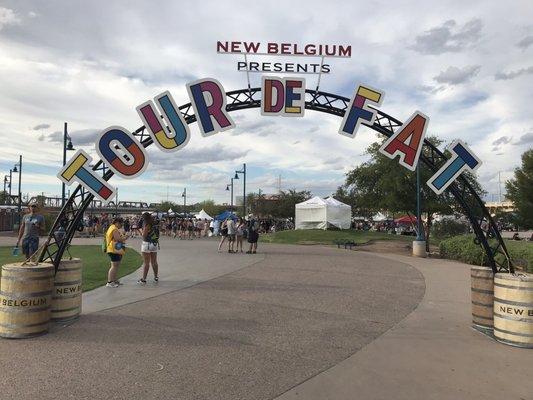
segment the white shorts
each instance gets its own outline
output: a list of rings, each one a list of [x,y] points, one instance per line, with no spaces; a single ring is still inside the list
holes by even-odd
[[[158,245],[153,243],[143,241],[141,247],[141,252],[146,253],[158,252]]]

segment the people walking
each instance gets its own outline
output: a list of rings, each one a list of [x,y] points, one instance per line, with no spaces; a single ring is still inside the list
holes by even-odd
[[[248,243],[250,244],[249,250],[245,253],[250,254],[256,254],[257,250],[257,243],[259,239],[259,225],[254,216],[250,214],[248,219],[247,230]]]
[[[139,284],[144,285],[146,284],[146,279],[151,265],[154,275],[154,280],[157,284],[159,280],[158,273],[158,267],[157,254],[159,247],[159,239],[160,233],[156,222],[150,213],[143,213],[142,217],[143,219],[143,226],[141,250],[143,258],[143,270],[142,277],[138,281]]]
[[[22,217],[16,247],[19,248],[22,240],[22,249],[24,256],[28,259],[35,253],[36,253],[39,247],[39,235],[45,230],[45,221],[43,216],[37,213],[38,209],[37,203],[33,203],[28,206],[29,212]]]
[[[123,220],[119,217],[114,217],[111,224],[107,230],[105,235],[106,247],[106,252],[110,258],[111,264],[108,274],[108,280],[106,286],[108,287],[115,288],[119,286],[119,282],[117,278],[118,271],[122,258],[125,253],[125,243],[127,238],[120,231],[123,225]]]

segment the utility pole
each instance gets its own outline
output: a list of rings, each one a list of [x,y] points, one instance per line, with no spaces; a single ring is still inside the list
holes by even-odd
[[[186,214],[186,204],[187,192],[185,187],[182,194],[183,200],[183,213]]]
[[[235,174],[234,179],[239,179],[239,174],[243,174],[243,215],[242,213],[243,219],[246,214],[246,167],[246,163],[243,164],[243,169],[241,170],[235,171]]]
[[[116,190],[115,205],[115,214],[117,218],[118,216],[118,198],[119,190],[117,186]]]
[[[501,183],[501,171],[498,171],[498,175],[499,189],[499,201],[501,204],[502,200]]]
[[[67,151],[71,151],[75,150],[72,143],[70,136],[68,134],[67,126],[67,122],[64,123],[63,142],[63,168],[66,164],[66,159]],[[62,182],[62,199],[61,206],[63,207],[65,204],[66,199],[65,198],[65,184],[66,183]]]

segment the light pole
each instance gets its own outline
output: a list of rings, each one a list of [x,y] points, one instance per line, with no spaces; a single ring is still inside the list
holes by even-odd
[[[11,204],[12,198],[11,199],[12,191],[12,173],[13,171],[14,170],[10,169],[9,180],[9,187],[8,185],[9,191],[8,204]]]
[[[242,170],[235,171],[235,175],[234,179],[239,179],[239,174],[243,174],[243,212],[242,217],[243,219],[246,215],[246,163],[244,163],[243,166]]]
[[[183,210],[184,216],[185,218],[186,210],[186,201],[187,195],[186,188],[184,188],[184,189],[181,196],[182,196],[183,200]]]
[[[70,136],[68,135],[67,128],[67,122],[64,123],[63,145],[63,168],[66,164],[66,159],[67,151],[71,151],[75,150],[72,143]],[[62,207],[64,206],[65,202],[65,184],[63,181],[62,186]]]
[[[119,204],[118,200],[118,196],[119,190],[117,186],[116,190],[115,205],[115,216],[117,217],[119,216],[118,211]]]
[[[423,232],[423,227],[421,215],[421,198],[420,175],[420,164],[418,164],[416,168],[416,192],[417,214],[417,235],[416,239],[413,243],[413,255],[420,257],[426,257],[426,247],[425,236]]]
[[[22,204],[21,187],[22,164],[22,155],[19,155],[19,162],[15,164],[15,165],[12,171],[13,173],[17,173],[19,174],[18,193],[18,222],[20,228],[21,218],[21,208]]]
[[[230,191],[230,187],[231,189],[231,193],[230,210],[233,211],[233,198],[234,182],[234,178],[231,178],[231,183],[227,185],[226,190],[226,191]]]

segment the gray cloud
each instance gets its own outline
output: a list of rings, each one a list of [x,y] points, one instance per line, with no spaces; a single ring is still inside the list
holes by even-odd
[[[275,121],[270,119],[266,119],[251,121],[246,120],[246,119],[241,117],[241,121],[237,126],[232,132],[232,135],[236,135],[249,134],[249,133],[264,137],[273,134],[278,131],[274,128]]]
[[[498,145],[505,144],[509,143],[511,140],[508,136],[503,136],[493,141],[493,143],[492,144],[496,146]]]
[[[479,19],[473,19],[461,26],[457,25],[456,21],[452,19],[447,21],[442,25],[430,29],[415,38],[415,44],[411,46],[411,49],[422,54],[429,54],[434,55],[449,52],[459,52],[473,45],[479,40],[483,26],[483,22]]]
[[[224,146],[220,144],[216,144],[209,147],[194,148],[186,147],[179,151],[175,157],[169,157],[169,154],[158,151],[154,151],[150,152],[150,162],[154,165],[156,170],[165,171],[180,171],[184,166],[191,165],[200,165],[203,167],[210,163],[225,161],[226,162],[232,161],[243,157],[247,155],[250,150],[235,149]]]
[[[1,30],[6,26],[13,25],[17,25],[21,22],[19,17],[17,16],[13,10],[8,8],[0,7],[0,30]]]
[[[445,71],[440,72],[440,74],[432,78],[439,83],[447,84],[452,85],[456,85],[468,82],[472,78],[480,72],[481,66],[477,65],[473,65],[471,66],[467,66],[460,68],[452,66],[448,67]]]
[[[527,68],[522,68],[518,70],[512,71],[507,73],[503,72],[499,72],[495,75],[495,79],[498,80],[507,80],[514,79],[522,75],[533,74],[533,66],[531,66]]]
[[[529,144],[533,143],[533,131],[531,132],[529,132],[521,136],[517,142],[513,144],[517,145],[520,145]]]
[[[69,132],[69,136],[71,137],[74,147],[79,146],[83,146],[94,145],[96,137],[101,131],[101,129],[83,129]],[[63,143],[63,131],[56,131],[46,135],[42,134],[39,138],[40,141],[47,141],[57,143]]]
[[[533,44],[533,35],[529,35],[531,36],[527,36],[522,39],[517,43],[516,42],[516,46],[522,49],[522,50],[526,50],[529,46]]]
[[[437,93],[445,89],[445,86],[441,85],[437,86],[427,85],[421,85],[416,88],[422,92],[426,93],[433,94]]]
[[[32,129],[36,131],[50,128],[50,124],[42,123],[33,127]]]

